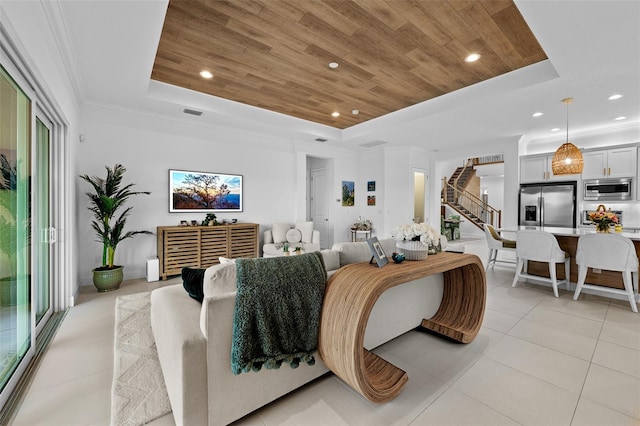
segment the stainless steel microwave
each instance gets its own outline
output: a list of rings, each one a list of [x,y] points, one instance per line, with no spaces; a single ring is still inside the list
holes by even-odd
[[[632,178],[621,178],[617,179],[604,179],[584,180],[584,200],[588,201],[613,200],[629,200],[633,199],[632,184]]]

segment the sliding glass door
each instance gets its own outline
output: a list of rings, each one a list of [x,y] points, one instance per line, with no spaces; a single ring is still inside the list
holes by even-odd
[[[31,297],[31,182],[30,174],[31,148],[31,101],[4,69],[0,67],[0,390],[4,389],[32,347],[32,332],[34,330],[32,312]]]
[[[34,243],[34,289],[35,319],[38,330],[45,323],[51,312],[51,248],[51,244],[55,242],[55,235],[54,230],[51,226],[50,177],[50,129],[51,125],[42,115],[38,114],[36,119],[35,156],[35,164],[33,176],[34,193],[32,199],[34,203],[34,223],[33,236],[38,239]]]

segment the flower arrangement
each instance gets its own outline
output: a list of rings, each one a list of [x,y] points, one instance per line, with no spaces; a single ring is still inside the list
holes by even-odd
[[[596,230],[599,232],[609,232],[610,225],[613,224],[615,225],[619,223],[619,219],[615,213],[610,210],[606,211],[598,209],[598,210],[588,213],[589,219],[596,224]]]
[[[372,221],[367,219],[363,219],[360,216],[352,226],[351,229],[353,230],[366,231],[370,231],[372,228]]]
[[[440,241],[440,233],[426,223],[413,223],[409,224],[406,224],[394,227],[391,231],[391,236],[399,241],[420,241],[426,245],[438,245]]]

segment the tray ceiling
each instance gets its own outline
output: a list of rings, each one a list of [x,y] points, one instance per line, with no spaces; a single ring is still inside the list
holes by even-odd
[[[352,1],[280,0],[250,1],[186,1],[170,0],[157,51],[151,78],[158,81],[342,129],[547,59],[545,54],[512,0],[463,1],[361,0]],[[463,59],[471,53],[479,53],[482,57],[477,62],[467,63]],[[204,70],[210,71],[214,77],[206,80],[198,74]],[[328,66],[332,61],[339,65],[335,69]]]

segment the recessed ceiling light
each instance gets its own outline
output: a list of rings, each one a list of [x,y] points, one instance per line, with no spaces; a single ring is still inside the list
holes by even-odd
[[[541,112],[536,112],[532,114],[532,117],[539,117],[543,115],[545,115]]]
[[[465,62],[467,62],[469,63],[477,61],[479,58],[480,60],[481,55],[477,53],[472,53],[465,58]]]
[[[552,132],[556,132],[562,130],[559,128],[553,128],[549,130]]]
[[[205,71],[207,70],[203,71],[202,71],[199,73],[201,77],[208,79],[209,79],[213,78],[213,74],[209,71]]]
[[[613,94],[615,95],[611,95],[608,99],[609,100],[616,100],[621,98],[623,96],[620,94]]]
[[[358,109],[354,109],[350,112],[354,115],[358,115],[359,114],[359,110]]]
[[[627,118],[626,116],[618,116],[620,117],[616,117],[615,120],[623,120]]]
[[[339,65],[338,63],[334,61],[329,63],[329,67],[332,69],[336,69],[340,66]]]
[[[339,117],[340,115],[340,113],[336,111],[333,111],[331,115],[335,118]]]

